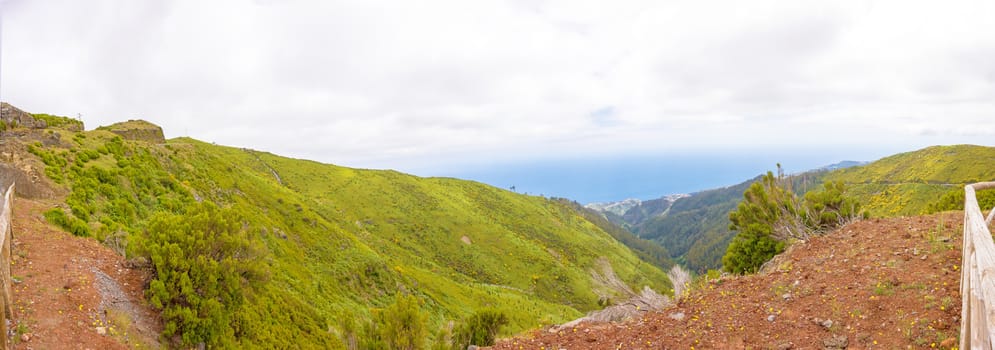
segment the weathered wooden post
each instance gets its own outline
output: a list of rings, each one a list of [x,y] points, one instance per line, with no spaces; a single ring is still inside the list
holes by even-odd
[[[990,304],[995,302],[995,246],[987,222],[976,200],[976,190],[995,188],[995,182],[983,182],[965,186],[964,227],[962,262],[961,290],[962,304],[960,349],[993,349],[995,333],[995,306]]]

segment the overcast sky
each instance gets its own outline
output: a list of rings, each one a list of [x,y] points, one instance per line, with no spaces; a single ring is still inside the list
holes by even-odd
[[[662,154],[783,149],[802,151],[838,148],[854,149],[852,159],[866,159],[935,144],[995,142],[995,1],[658,1],[499,0],[401,1],[235,1],[34,0],[3,2],[1,98],[29,111],[82,117],[88,128],[138,117],[162,125],[167,137],[189,136],[206,141],[356,167],[393,168],[427,174],[476,161],[495,162],[622,154]]]

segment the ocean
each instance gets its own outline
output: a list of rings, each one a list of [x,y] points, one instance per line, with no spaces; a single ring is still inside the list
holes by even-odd
[[[776,168],[776,163],[781,163],[787,174],[819,168],[845,160],[865,160],[842,157],[838,154],[806,152],[791,154],[729,154],[667,155],[600,157],[581,159],[551,159],[536,161],[508,162],[460,167],[418,175],[429,176],[444,176],[479,181],[499,188],[510,189],[514,187],[516,192],[543,196],[568,198],[584,204],[592,202],[617,201],[629,198],[648,200],[670,194],[687,193],[734,185]]]

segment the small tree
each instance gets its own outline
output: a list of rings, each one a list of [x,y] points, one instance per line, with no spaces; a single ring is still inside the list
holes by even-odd
[[[755,223],[771,227],[768,234],[778,240],[797,239],[807,239],[810,235],[805,226],[803,208],[798,198],[791,190],[790,182],[785,177],[779,163],[776,177],[771,171],[764,175],[761,180],[752,184],[744,194],[744,199],[738,204],[737,209],[729,214],[730,230],[741,231],[751,224]]]
[[[806,194],[803,202],[791,189],[790,182],[785,177],[779,163],[777,176],[769,172],[748,188],[736,209],[729,214],[730,230],[737,231],[722,260],[724,269],[734,273],[754,273],[767,261],[784,250],[786,243],[795,240],[805,240],[813,236],[866,216],[866,212],[861,214],[859,202],[845,196],[845,186],[840,182],[826,182],[821,191],[813,191]]]

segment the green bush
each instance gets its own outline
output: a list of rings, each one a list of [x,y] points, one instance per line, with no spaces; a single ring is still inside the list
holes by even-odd
[[[786,243],[772,238],[770,226],[763,225],[758,223],[752,223],[738,232],[731,242],[722,260],[724,269],[733,273],[740,274],[755,273],[763,264],[774,256],[784,251]]]
[[[90,228],[86,222],[74,216],[69,216],[60,208],[54,208],[42,213],[48,222],[56,225],[71,233],[76,236],[86,237],[91,235]]]
[[[266,280],[264,265],[260,261],[261,249],[242,228],[242,221],[233,210],[219,208],[209,201],[188,206],[185,215],[159,213],[150,217],[146,231],[145,249],[150,257],[155,273],[146,293],[150,304],[161,311],[164,323],[163,336],[181,335],[182,346],[190,346],[202,342],[210,346],[231,347],[228,342],[240,335],[230,326],[238,321],[238,312],[250,288]]]
[[[484,309],[476,313],[459,325],[454,332],[452,342],[452,350],[459,350],[466,349],[468,345],[486,346],[490,346],[494,344],[495,338],[501,327],[508,324],[509,320],[505,314],[495,310]]]
[[[421,312],[418,300],[414,295],[398,295],[394,303],[380,314],[380,334],[387,349],[396,350],[416,350],[425,348],[425,339],[427,338],[426,315]]]
[[[359,338],[358,349],[371,350],[387,349],[392,350],[424,350],[428,334],[426,325],[427,315],[421,312],[418,299],[412,295],[397,294],[393,304],[384,309],[372,309],[373,320],[364,324],[362,328],[358,333],[354,332],[353,320],[350,316],[343,320],[346,339]]]
[[[778,163],[778,175],[769,172],[758,181],[752,184],[743,194],[744,198],[733,212],[729,212],[730,230],[738,231],[723,256],[723,268],[727,271],[740,274],[756,272],[763,264],[777,254],[783,252],[786,243],[792,240],[802,240],[837,227],[856,219],[866,217],[867,213],[861,212],[861,204],[845,195],[846,189],[842,182],[826,182],[821,190],[805,193],[804,200],[800,200],[791,189],[791,184],[784,176]]]
[[[832,229],[854,219],[867,217],[867,212],[860,212],[861,205],[854,199],[844,195],[846,188],[842,182],[834,182],[828,181],[823,184],[823,189],[806,193],[804,197],[805,213],[805,223],[808,228],[815,231],[824,231]]]

